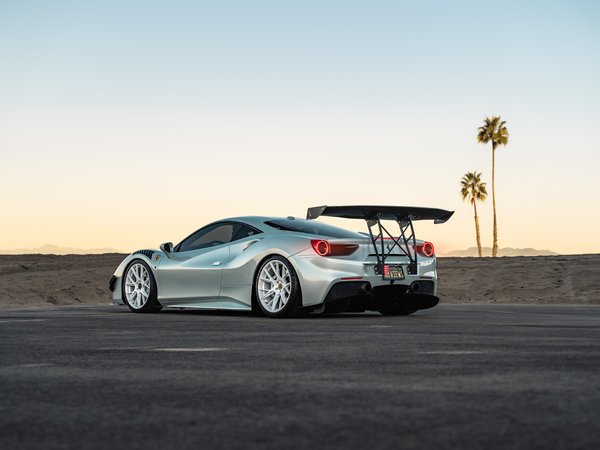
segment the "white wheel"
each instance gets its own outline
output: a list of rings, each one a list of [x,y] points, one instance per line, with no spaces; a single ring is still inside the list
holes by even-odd
[[[130,266],[125,278],[125,293],[128,303],[135,309],[141,309],[146,303],[150,295],[150,279],[148,271],[145,266],[140,263],[137,263]]]
[[[269,317],[285,317],[298,312],[297,310],[301,305],[301,301],[300,288],[297,276],[289,261],[279,255],[274,255],[262,263],[256,275],[255,290],[257,303],[263,314]]]
[[[131,310],[137,312],[152,312],[162,309],[157,300],[157,293],[155,281],[149,267],[144,261],[138,260],[134,260],[126,269],[123,279],[123,298]]]
[[[281,311],[287,303],[291,295],[291,276],[287,267],[280,260],[272,260],[263,266],[259,274],[258,283],[258,298],[264,308],[271,313],[276,313]]]

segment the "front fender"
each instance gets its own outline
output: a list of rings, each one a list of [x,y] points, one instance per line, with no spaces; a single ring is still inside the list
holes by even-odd
[[[164,252],[157,250],[139,250],[127,256],[119,265],[116,269],[111,279],[112,291],[112,299],[114,304],[124,304],[122,296],[122,280],[125,270],[132,260],[141,260],[147,263],[151,270],[156,281],[157,278],[157,270],[161,262],[165,256]]]

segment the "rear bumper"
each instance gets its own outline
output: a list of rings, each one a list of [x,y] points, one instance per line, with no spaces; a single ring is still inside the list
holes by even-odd
[[[303,307],[322,305],[331,291],[344,288],[334,287],[342,283],[369,283],[374,290],[381,286],[402,286],[406,289],[416,282],[428,283],[433,287],[432,291],[421,292],[413,288],[415,292],[436,296],[437,291],[437,280],[436,261],[435,257],[427,258],[419,258],[417,273],[409,273],[407,269],[408,262],[398,262],[404,267],[406,276],[405,280],[398,280],[391,284],[389,280],[383,280],[381,275],[377,275],[375,271],[376,262],[372,261],[353,260],[352,258],[326,258],[317,256],[311,247],[310,251],[303,252],[290,258],[290,262],[294,265],[301,284]],[[356,281],[347,279],[360,279]]]
[[[369,310],[379,310],[392,307],[407,310],[418,310],[431,308],[438,304],[439,298],[434,295],[436,285],[430,280],[418,280],[408,284],[387,284],[373,287],[369,282],[362,281],[340,282],[333,285],[325,297],[324,304],[325,312],[361,312]]]

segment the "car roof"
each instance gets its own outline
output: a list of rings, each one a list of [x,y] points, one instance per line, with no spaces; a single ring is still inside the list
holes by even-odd
[[[291,220],[306,221],[306,219],[299,218],[290,216],[286,217],[266,216],[241,216],[237,217],[232,217],[216,221],[219,222],[236,221],[245,223],[261,230],[262,231],[273,231],[273,228],[265,224],[265,222],[275,220]]]

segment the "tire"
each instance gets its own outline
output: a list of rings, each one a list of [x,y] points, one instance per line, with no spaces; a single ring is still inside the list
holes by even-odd
[[[149,265],[144,261],[140,259],[135,259],[130,262],[126,268],[122,280],[122,299],[133,312],[140,313],[148,313],[161,311],[162,307],[157,299],[157,287],[155,279]]]
[[[406,310],[400,309],[397,307],[395,307],[391,306],[393,307],[382,308],[377,311],[383,315],[394,316],[404,316],[412,314],[418,310]]]
[[[278,255],[273,255],[262,262],[256,273],[254,287],[256,303],[260,312],[265,316],[273,318],[283,318],[300,314],[301,300],[301,293],[299,281],[294,268],[288,260]]]

